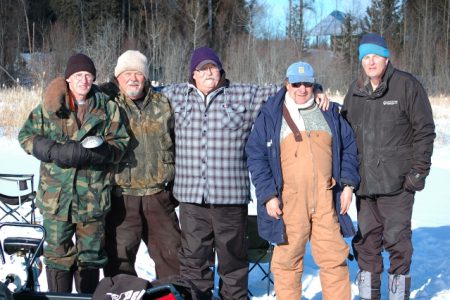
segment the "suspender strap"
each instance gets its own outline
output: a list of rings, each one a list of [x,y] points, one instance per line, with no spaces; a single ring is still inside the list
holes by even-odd
[[[283,116],[292,132],[293,132],[295,139],[296,142],[298,142],[302,141],[302,138],[299,130],[295,124],[285,104],[283,104]]]

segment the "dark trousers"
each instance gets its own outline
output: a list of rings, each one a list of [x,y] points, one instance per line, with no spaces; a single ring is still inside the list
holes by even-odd
[[[139,196],[121,195],[113,192],[112,205],[112,209],[106,219],[106,250],[108,254],[108,262],[104,269],[105,276],[112,276],[123,273],[125,274],[136,275],[134,266],[141,239],[144,241],[148,248],[151,257],[155,263],[156,274],[157,278],[161,278],[179,274],[179,260],[178,256],[181,243],[181,236],[178,219],[175,210],[178,203],[173,197],[171,192],[164,191],[153,195],[145,196]]]
[[[354,253],[360,269],[375,273],[383,273],[383,263],[382,252],[383,248],[389,253],[390,267],[387,272],[390,274],[408,274],[410,270],[411,260],[413,252],[412,241],[411,221],[414,201],[414,193],[405,191],[399,194],[390,196],[364,197],[357,197],[357,209],[358,231],[352,242]]]
[[[219,292],[222,299],[247,299],[248,276],[247,243],[246,235],[248,210],[247,205],[201,205],[185,203],[180,203],[180,220],[182,232],[181,264],[180,268],[181,276],[191,281],[205,296],[210,296],[214,286],[214,275],[211,268],[214,264],[216,251],[218,259],[218,272],[221,281]]]

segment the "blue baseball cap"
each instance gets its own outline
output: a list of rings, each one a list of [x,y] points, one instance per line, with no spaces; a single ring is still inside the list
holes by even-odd
[[[289,83],[295,83],[302,82],[315,83],[314,72],[312,66],[307,63],[299,61],[299,62],[294,63],[289,66],[286,73],[286,77]]]
[[[387,44],[384,38],[379,35],[375,33],[366,33],[362,38],[360,42],[359,51],[359,60],[361,61],[366,55],[371,54],[375,54],[386,58],[390,58],[390,53],[388,49]]]

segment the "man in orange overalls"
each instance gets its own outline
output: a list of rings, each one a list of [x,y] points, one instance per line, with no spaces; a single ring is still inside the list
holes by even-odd
[[[353,190],[359,183],[356,146],[352,130],[346,121],[340,116],[337,104],[331,103],[329,111],[320,111],[313,99],[314,70],[308,63],[298,62],[291,65],[287,70],[285,86],[262,108],[246,146],[249,168],[256,191],[258,206],[258,227],[260,236],[276,245],[272,261],[272,271],[274,275],[275,289],[278,299],[301,299],[302,288],[301,280],[306,242],[310,241],[314,259],[320,268],[323,299],[334,299],[345,300],[350,299],[350,281],[348,267],[346,261],[349,249],[342,236],[352,236],[355,232],[347,212],[351,204]]]

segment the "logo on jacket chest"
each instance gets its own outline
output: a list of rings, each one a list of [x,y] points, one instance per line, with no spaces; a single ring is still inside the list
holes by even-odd
[[[384,100],[383,103],[383,105],[387,106],[398,105],[398,100]]]

